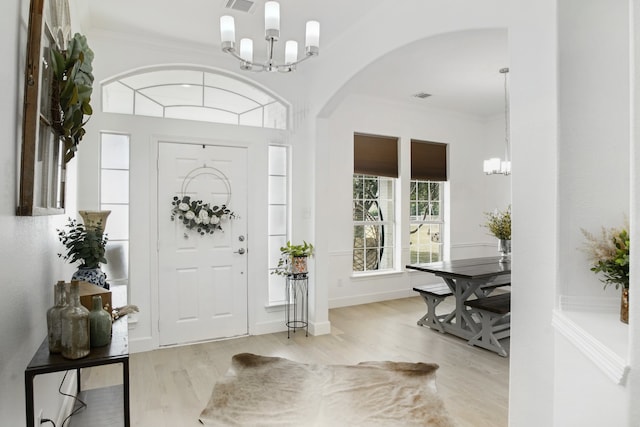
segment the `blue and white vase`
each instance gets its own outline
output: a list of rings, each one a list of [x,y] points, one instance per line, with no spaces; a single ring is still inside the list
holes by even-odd
[[[83,281],[91,283],[101,287],[105,289],[109,289],[109,285],[106,280],[106,275],[99,267],[91,268],[80,266],[78,270],[73,274],[72,279],[73,280]]]

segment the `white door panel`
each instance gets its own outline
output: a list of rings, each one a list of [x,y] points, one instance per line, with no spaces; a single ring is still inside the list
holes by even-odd
[[[247,334],[247,253],[241,254],[237,250],[246,248],[247,164],[246,149],[226,146],[185,144],[162,141],[159,145],[158,174],[159,296],[160,344],[166,345],[186,343]],[[228,206],[238,217],[221,223],[223,231],[217,230],[212,234],[201,235],[195,230],[189,230],[177,219],[170,221],[171,200],[173,196],[189,195],[192,199],[219,205],[229,202]]]

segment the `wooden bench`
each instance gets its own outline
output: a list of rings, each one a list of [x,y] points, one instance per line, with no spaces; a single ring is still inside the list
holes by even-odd
[[[427,313],[420,319],[416,322],[420,326],[428,326],[436,329],[442,333],[445,332],[441,322],[448,315],[436,315],[436,308],[446,297],[454,295],[445,283],[439,283],[437,284],[433,284],[418,286],[413,288],[414,291],[418,292],[425,302],[427,306]]]
[[[497,353],[501,356],[507,357],[508,353],[506,349],[501,344],[499,340],[510,336],[510,292],[507,293],[466,301],[465,305],[469,307],[471,311],[479,316],[481,329],[478,333],[469,339],[468,344],[479,346]]]
[[[450,314],[436,315],[436,307],[449,296],[454,295],[446,283],[437,283],[413,287],[413,290],[419,293],[427,305],[427,313],[416,322],[420,326],[428,326],[434,328],[443,333],[445,332],[442,325],[443,319],[447,318]],[[510,286],[510,282],[498,283],[494,282],[480,287],[478,291],[480,295],[486,297],[499,287]]]

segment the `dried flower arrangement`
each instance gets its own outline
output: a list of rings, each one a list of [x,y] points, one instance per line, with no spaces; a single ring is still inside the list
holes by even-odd
[[[593,264],[590,270],[597,274],[602,274],[603,278],[600,279],[604,284],[605,289],[608,285],[614,284],[617,290],[621,286],[625,289],[629,289],[629,253],[630,239],[628,233],[628,223],[622,228],[608,228],[602,227],[599,235],[595,235],[581,228],[581,230],[586,239],[586,243],[583,250],[589,257]]]
[[[484,226],[489,229],[490,233],[500,240],[511,240],[511,207],[510,205],[503,211],[496,210],[493,212],[484,213],[487,217],[487,221]]]

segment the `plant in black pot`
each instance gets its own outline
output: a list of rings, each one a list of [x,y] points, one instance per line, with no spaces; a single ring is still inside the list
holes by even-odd
[[[95,284],[109,290],[109,285],[106,281],[106,275],[100,268],[100,264],[106,264],[105,251],[108,238],[104,232],[100,221],[95,227],[88,227],[70,218],[65,230],[58,230],[58,237],[66,249],[66,254],[59,253],[58,256],[71,263],[81,262],[79,268],[72,277],[72,280],[77,280],[89,282]]]
[[[281,254],[278,264],[275,270],[271,273],[284,276],[291,275],[297,276],[305,274],[308,272],[307,265],[307,258],[313,256],[314,248],[312,244],[305,241],[299,245],[294,245],[289,241],[287,241],[286,245],[280,248]]]

